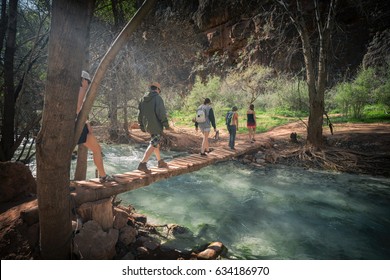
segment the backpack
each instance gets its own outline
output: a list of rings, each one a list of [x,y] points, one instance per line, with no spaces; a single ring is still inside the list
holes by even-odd
[[[229,125],[227,126],[231,125],[232,117],[233,119],[234,112],[230,111],[226,114],[225,121],[226,121],[226,125]]]
[[[206,113],[204,109],[200,108],[198,108],[196,112],[195,122],[196,121],[198,123],[205,123],[206,121]]]

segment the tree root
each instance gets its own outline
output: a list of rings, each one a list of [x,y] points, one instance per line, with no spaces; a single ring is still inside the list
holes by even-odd
[[[374,155],[355,151],[328,147],[320,150],[309,147],[305,147],[291,151],[278,153],[275,163],[288,164],[288,165],[297,166],[308,168],[316,168],[335,171],[344,172],[369,174],[376,175],[389,176],[390,172],[390,155],[384,154],[378,154]]]

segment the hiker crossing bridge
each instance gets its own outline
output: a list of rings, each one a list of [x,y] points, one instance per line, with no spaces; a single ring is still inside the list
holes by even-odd
[[[122,174],[114,174],[115,181],[103,183],[100,183],[97,178],[86,181],[72,181],[71,185],[74,189],[71,193],[77,206],[87,202],[91,202],[109,198],[118,194],[144,187],[161,180],[195,171],[207,166],[220,162],[225,161],[238,156],[257,151],[262,145],[258,142],[254,143],[241,143],[237,145],[235,150],[232,150],[227,147],[214,148],[214,150],[206,156],[202,156],[198,154],[189,154],[188,156],[175,158],[168,162],[168,168],[164,168],[150,167],[151,173],[148,174],[138,170],[129,171]]]

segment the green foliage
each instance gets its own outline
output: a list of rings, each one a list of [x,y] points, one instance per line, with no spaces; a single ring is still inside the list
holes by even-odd
[[[242,71],[233,72],[228,75],[227,76],[222,84],[221,94],[224,98],[225,103],[232,105],[237,104],[246,104],[245,108],[250,104],[261,98],[262,95],[272,92],[273,88],[273,78],[275,74],[274,70],[270,68],[257,65],[249,67]]]
[[[335,88],[330,91],[329,96],[330,96],[329,101],[335,104],[333,111],[342,113],[352,119],[362,120],[365,116],[365,107],[371,104],[378,103],[380,99],[384,105],[389,94],[387,90],[388,84],[387,86],[388,81],[381,85],[375,70],[372,67],[367,69],[360,69],[355,79],[350,82],[343,82],[335,86]]]
[[[385,113],[389,113],[390,105],[390,67],[386,67],[388,68],[383,71],[384,73],[382,80],[382,83],[374,90],[374,94],[375,100],[378,104],[382,105],[383,110]]]
[[[380,104],[377,104],[365,106],[364,111],[364,117],[365,115],[364,121],[372,123],[373,122],[389,122],[390,120],[390,114],[388,114],[388,108],[386,105],[382,104],[378,103]]]
[[[308,93],[306,84],[297,77],[291,77],[281,75],[272,81],[272,91],[268,94],[261,97],[260,102],[260,107],[265,110],[270,110],[282,114],[287,113],[287,116],[297,115],[291,112],[299,112],[298,116],[308,113]]]
[[[351,84],[346,82],[345,82],[338,84],[335,88],[335,93],[333,97],[333,99],[340,111],[343,115],[348,116],[348,115],[350,108],[350,104],[349,99],[350,101],[352,97],[353,99],[353,92]]]
[[[260,111],[256,110],[256,124],[257,122],[256,132],[265,132],[275,127],[286,124],[287,123],[292,121],[296,121],[296,118],[287,118],[283,116],[278,115],[274,115],[272,112]],[[238,133],[248,133],[248,130],[246,126],[246,122],[247,120],[246,115],[246,111],[242,110],[239,114],[239,126]]]
[[[185,105],[185,109],[191,110],[195,112],[196,108],[201,104],[203,104],[205,98],[209,98],[214,105],[222,100],[220,93],[221,82],[219,77],[210,77],[206,83],[202,83],[199,77],[197,77],[194,85],[189,96],[186,99]]]

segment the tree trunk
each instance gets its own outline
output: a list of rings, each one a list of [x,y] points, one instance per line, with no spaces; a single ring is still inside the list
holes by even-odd
[[[292,5],[292,2],[283,0],[276,0],[289,16],[296,28],[301,39],[306,71],[306,77],[309,95],[309,103],[310,107],[307,134],[307,145],[318,148],[322,146],[323,142],[323,133],[322,128],[323,124],[324,104],[324,98],[327,72],[326,70],[327,56],[331,34],[334,25],[336,12],[336,8],[338,0],[332,0],[328,2],[313,0],[315,17],[314,22],[303,8],[301,1],[296,1],[296,13],[292,12],[295,9],[290,9],[288,2]],[[310,37],[318,38],[319,49],[318,50],[318,60],[313,56],[315,52],[311,51],[316,47],[316,44],[311,44]],[[309,34],[308,25],[309,20],[305,23],[305,19],[310,18],[310,22],[315,24],[315,27],[311,25],[310,30],[317,30],[315,36]],[[318,69],[315,69],[314,64],[315,59],[317,62]]]
[[[300,33],[301,37],[303,53],[305,63],[306,73],[306,80],[308,87],[310,108],[307,132],[307,145],[316,147],[320,147],[322,144],[322,132],[323,112],[324,108],[323,97],[323,93],[321,99],[321,94],[317,91],[316,84],[316,73],[314,68],[314,64],[313,60],[309,35],[308,31],[304,25]]]
[[[9,5],[8,27],[7,30],[6,46],[4,58],[4,82],[5,88],[3,120],[1,130],[2,135],[0,144],[0,161],[8,161],[12,159],[13,155],[12,149],[14,144],[14,129],[15,107],[16,99],[14,81],[14,59],[16,48],[17,17],[17,12],[18,0],[10,0]]]
[[[39,212],[41,255],[43,259],[66,259],[70,258],[72,233],[71,220],[71,208],[69,188],[70,164],[73,147],[74,131],[77,102],[77,96],[80,85],[80,76],[86,45],[87,5],[84,1],[72,0],[53,0],[50,36],[48,50],[48,69],[42,121],[42,126],[37,138],[37,188]]]
[[[326,69],[328,50],[329,52],[329,45],[331,34],[335,19],[335,13],[338,0],[332,0],[327,6],[328,9],[325,13],[325,8],[322,13],[317,1],[314,1],[316,16],[316,20],[319,44],[318,55],[318,70],[317,83],[314,91],[311,91],[309,86],[309,92],[310,110],[308,132],[308,139],[307,137],[308,144],[318,148],[322,146],[323,142],[323,116],[325,112],[324,99],[325,92],[327,71]]]
[[[4,42],[7,26],[8,19],[7,14],[7,0],[2,0],[1,8],[0,21],[0,53],[2,53]]]

